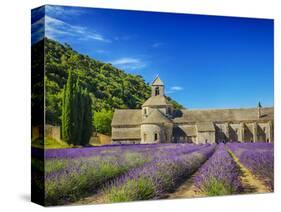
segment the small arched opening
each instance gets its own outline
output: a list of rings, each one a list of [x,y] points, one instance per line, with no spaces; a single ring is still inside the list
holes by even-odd
[[[147,108],[144,108],[144,114],[146,117],[147,113]]]
[[[159,95],[160,94],[159,87],[156,87],[155,90],[155,96]]]
[[[172,108],[168,107],[167,112],[167,114],[171,115],[171,109]]]
[[[154,133],[154,141],[157,141],[158,139],[158,134],[156,133]]]

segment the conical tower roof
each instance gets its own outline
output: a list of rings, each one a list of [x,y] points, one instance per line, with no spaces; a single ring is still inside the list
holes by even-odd
[[[161,77],[157,76],[152,83],[152,86],[164,86],[164,84],[160,78]]]
[[[156,96],[153,96],[146,100],[142,106],[142,107],[151,106],[165,106],[169,105],[172,106],[172,105],[165,96],[161,96],[160,95]]]
[[[161,112],[157,109],[154,110],[149,114],[147,118],[145,118],[142,122],[142,124],[152,124],[167,123],[171,123],[172,121],[168,118]]]

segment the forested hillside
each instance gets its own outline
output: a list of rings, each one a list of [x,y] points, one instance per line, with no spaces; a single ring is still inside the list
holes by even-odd
[[[69,71],[71,70],[75,79],[79,78],[82,87],[89,91],[93,103],[92,108],[94,112],[107,111],[111,111],[115,108],[141,108],[141,106],[147,98],[149,98],[151,91],[149,86],[140,75],[129,74],[115,67],[110,64],[101,62],[91,58],[89,56],[80,54],[74,50],[67,44],[61,44],[56,41],[46,38],[45,39],[32,46],[34,52],[45,41],[45,69],[46,73],[45,77],[46,93],[46,121],[48,124],[61,125],[61,111],[63,87],[66,83]],[[173,101],[171,102],[178,108],[182,106]]]

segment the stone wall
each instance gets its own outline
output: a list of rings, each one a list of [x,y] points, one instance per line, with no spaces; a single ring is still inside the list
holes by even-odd
[[[197,139],[197,144],[200,144],[211,143],[211,144],[216,142],[215,136],[215,132],[198,132]]]
[[[112,143],[111,138],[112,137],[103,134],[97,133],[93,133],[93,134],[90,139],[89,143],[92,145],[103,145],[110,144]]]
[[[177,137],[173,137],[172,142],[177,143],[197,143],[197,136],[181,136]]]
[[[273,127],[272,127],[270,122],[249,122],[247,123],[241,122],[239,123],[223,123],[215,124],[216,128],[216,140],[217,142],[222,141],[231,141],[250,142],[273,142]]]
[[[113,143],[135,144],[136,143],[161,143],[165,142],[170,143],[198,143],[196,144],[204,143],[227,142],[235,141],[246,142],[274,142],[273,127],[273,122],[242,122],[234,123],[230,122],[220,123],[215,123],[215,132],[199,132],[197,131],[193,132],[192,128],[196,128],[196,124],[186,124],[175,126],[171,124],[166,125],[162,124],[147,124],[141,125],[141,133],[140,131],[141,140],[125,140],[127,139],[119,140],[113,141]],[[157,138],[155,141],[155,134],[157,134]]]
[[[172,135],[172,131],[173,125],[169,123],[165,124],[145,124],[141,125],[141,143],[170,143],[171,141]]]
[[[54,139],[59,140],[61,139],[60,127],[59,126],[45,125],[45,137],[49,137]]]
[[[228,125],[224,124],[226,123],[221,123],[219,124],[215,124],[215,130],[216,142],[223,142],[228,141],[228,139],[229,135],[228,137],[229,132]]]
[[[160,141],[164,139],[163,131],[161,126],[154,124],[145,124],[141,126],[141,143],[160,143]],[[154,135],[157,134],[157,136]]]
[[[257,142],[266,142],[268,138],[269,141],[269,132],[268,127],[269,129],[269,124],[267,123],[259,123],[257,129],[257,134],[258,132],[257,138]]]
[[[253,132],[252,127],[253,129],[252,123],[251,125],[249,124],[245,124],[244,129],[244,138],[243,142],[253,142]]]
[[[142,142],[140,140],[132,139],[128,140],[114,140],[113,139],[112,144],[139,144]]]

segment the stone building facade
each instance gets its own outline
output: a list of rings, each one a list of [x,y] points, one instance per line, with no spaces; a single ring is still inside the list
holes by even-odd
[[[151,97],[142,105],[142,109],[116,109],[112,121],[112,143],[119,144],[134,144],[139,143],[143,144],[150,143],[194,143],[198,144],[203,143],[228,142],[234,141],[247,142],[274,142],[274,107],[262,108],[260,104],[255,108],[225,109],[197,110],[191,110],[187,109],[175,110],[164,94],[164,84],[158,76],[152,83],[151,87],[152,89]]]

